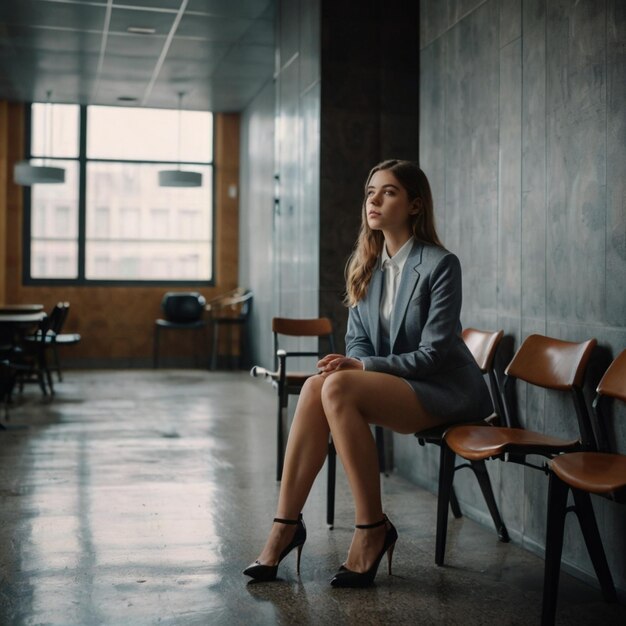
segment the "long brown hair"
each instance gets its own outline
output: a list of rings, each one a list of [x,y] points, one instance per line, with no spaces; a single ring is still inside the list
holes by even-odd
[[[383,231],[371,229],[368,224],[366,209],[367,189],[373,175],[380,170],[389,170],[406,191],[410,202],[417,201],[419,209],[416,214],[410,216],[413,237],[419,241],[443,247],[436,232],[431,189],[426,175],[415,162],[394,159],[384,161],[373,167],[368,176],[365,185],[365,195],[362,205],[362,221],[358,237],[352,254],[346,266],[346,296],[344,301],[347,306],[354,306],[366,295],[373,272],[384,245]]]

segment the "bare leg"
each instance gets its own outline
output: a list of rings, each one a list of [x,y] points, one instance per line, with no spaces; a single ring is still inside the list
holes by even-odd
[[[413,390],[400,378],[382,373],[347,370],[334,372],[326,378],[322,390],[322,404],[328,420],[337,452],[343,464],[353,494],[355,506],[355,524],[369,524],[381,520],[383,516],[380,489],[379,468],[376,447],[369,425],[378,424],[402,433],[411,433],[438,424],[424,410]],[[386,528],[382,526],[372,529],[355,531],[345,566],[352,571],[364,572],[372,565],[383,546]]]
[[[321,391],[324,380],[321,376],[314,376],[307,380],[301,392],[288,438],[276,517],[287,519],[297,519],[305,503],[315,478],[323,466],[327,454],[329,437],[329,428],[321,402]],[[268,539],[258,560],[262,564],[273,565],[277,563],[280,554],[293,538],[296,527],[282,524],[273,524]]]

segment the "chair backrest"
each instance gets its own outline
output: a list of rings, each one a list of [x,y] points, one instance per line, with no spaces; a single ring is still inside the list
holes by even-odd
[[[507,376],[518,378],[532,384],[545,388],[565,391],[582,387],[585,371],[592,352],[598,341],[594,339],[579,343],[565,341],[541,335],[534,334],[527,337],[505,370]]]
[[[611,452],[615,452],[614,438],[609,437],[609,431],[606,418],[608,417],[601,408],[601,402],[603,398],[611,398],[626,402],[626,350],[623,350],[610,365],[604,374],[596,389],[596,397],[593,404],[596,420],[595,424],[598,438],[598,449],[602,451]]]
[[[485,373],[492,369],[494,358],[499,344],[503,336],[503,330],[495,331],[484,331],[472,328],[465,328],[462,332],[462,337],[477,363],[482,372]]]
[[[330,319],[325,317],[308,319],[286,318],[276,317],[272,319],[272,331],[277,334],[302,337],[316,337],[332,336],[333,329]]]
[[[489,379],[491,395],[495,413],[500,419],[505,419],[505,411],[503,406],[498,382],[493,368],[493,364],[496,352],[504,334],[503,330],[495,331],[484,331],[472,328],[467,328],[462,331],[462,337],[477,363],[483,374],[487,374]]]
[[[164,294],[161,304],[164,315],[168,321],[176,323],[190,323],[195,322],[201,319],[203,315],[206,302],[204,296],[197,292],[168,292]]]
[[[206,305],[206,310],[210,312],[214,309],[218,309],[221,307],[221,303],[226,299],[245,295],[247,292],[246,288],[238,287],[229,291],[222,293],[207,300]]]
[[[328,342],[329,352],[335,352],[335,346],[332,323],[329,318],[325,317],[317,318],[286,318],[276,317],[272,319],[272,328],[274,340],[274,352],[275,356],[279,347],[279,335],[283,335],[291,337],[315,337]],[[308,357],[317,355],[320,356],[323,354],[318,345],[318,349],[314,351],[289,351],[289,356],[295,356]]]
[[[61,333],[64,324],[69,310],[69,303],[65,302],[58,302],[53,308],[48,317],[50,330],[57,335]]]
[[[249,316],[251,311],[253,295],[252,291],[247,290],[241,293],[236,293],[232,295],[225,295],[217,299],[212,300],[210,312],[211,317],[216,318],[226,317],[245,321]]]
[[[615,359],[606,371],[599,383],[596,390],[599,395],[616,398],[626,403],[626,350],[623,350]]]
[[[597,449],[597,444],[586,403],[582,391],[584,376],[591,354],[597,343],[594,338],[580,343],[565,341],[541,335],[534,334],[526,338],[505,370],[505,388],[511,380],[517,378],[531,384],[548,389],[570,392],[574,403],[582,444],[585,449]],[[507,423],[512,426],[511,413],[507,409]]]

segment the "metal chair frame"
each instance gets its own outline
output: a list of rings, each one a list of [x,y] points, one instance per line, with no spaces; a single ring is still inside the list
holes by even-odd
[[[228,330],[228,345],[232,348],[232,331],[234,327],[239,327],[239,344],[238,367],[242,367],[247,354],[248,339],[247,334],[247,325],[252,309],[253,295],[251,291],[238,290],[214,299],[205,307],[209,314],[209,323],[212,328],[212,341],[210,369],[217,369],[219,353],[220,326],[225,326]]]
[[[507,425],[496,429],[495,434],[501,436],[502,442],[490,456],[485,450],[475,450],[474,458],[462,457],[469,461],[495,459],[520,464],[546,472],[547,464],[539,465],[527,461],[526,457],[530,455],[539,455],[549,459],[564,452],[580,449],[593,449],[595,443],[589,415],[582,391],[582,381],[591,352],[597,343],[595,339],[578,344],[553,339],[537,335],[531,335],[524,342],[506,369],[502,395]],[[561,391],[569,394],[572,399],[579,427],[580,439],[573,442],[550,437],[525,429],[513,428],[513,414],[507,401],[507,390],[517,378],[538,386]],[[438,565],[443,565],[447,530],[447,515],[454,472],[455,455],[464,456],[450,441],[476,431],[473,426],[460,426],[450,429],[445,435],[446,445],[442,447],[438,500],[436,561]],[[520,369],[528,368],[529,364],[524,362],[529,356],[539,352],[549,343],[557,350],[560,343],[564,350],[566,345],[577,350],[575,367],[568,374],[571,379],[567,383],[545,384],[537,380],[531,375],[521,375]],[[517,377],[512,370],[517,371]]]
[[[597,388],[593,406],[593,415],[595,419],[596,444],[597,452],[590,450],[560,456],[550,462],[545,550],[544,578],[541,626],[550,626],[555,622],[566,513],[575,512],[605,601],[617,602],[617,595],[602,543],[593,508],[590,492],[622,504],[626,503],[626,456],[615,453],[611,448],[606,426],[608,419],[603,407],[603,400],[608,397],[626,403],[626,349],[615,358],[605,373]],[[606,484],[606,479],[602,481],[602,473],[596,474],[594,466],[599,460],[605,468],[613,463],[622,478],[616,482]],[[571,490],[574,505],[567,506],[568,495]],[[570,472],[563,473],[561,468],[571,462]],[[583,482],[592,491],[579,488]],[[605,383],[610,376],[612,380],[605,390]]]
[[[444,438],[446,432],[455,426],[449,424],[442,427],[427,430],[414,434],[420,445],[424,446],[428,443],[439,446],[440,450],[439,483],[441,483],[447,455],[452,454],[454,465],[453,474],[460,469],[469,468],[475,475],[493,521],[499,541],[505,543],[511,540],[500,514],[494,495],[486,465],[484,460],[470,461],[456,465],[456,455],[447,449]],[[499,424],[504,414],[503,404],[497,379],[493,365],[497,349],[504,334],[502,330],[493,332],[483,331],[467,327],[463,332],[463,337],[482,371],[488,377],[490,390],[495,411],[492,415],[476,424],[487,427]],[[440,522],[437,526],[436,551],[436,563],[442,566],[444,553],[445,537],[439,536],[443,529]],[[449,493],[449,500],[450,508],[455,518],[461,518],[462,514],[454,488],[451,483]],[[437,515],[447,515],[447,507]]]
[[[153,366],[156,370],[159,366],[160,330],[200,330],[206,327],[206,321],[203,317],[204,308],[206,304],[204,296],[197,292],[167,292],[163,297],[161,304],[162,310],[166,313],[165,309],[166,299],[172,296],[183,296],[196,297],[198,301],[198,305],[200,313],[199,319],[191,321],[182,321],[178,322],[167,319],[156,319],[155,324],[153,346]],[[194,364],[198,362],[197,354],[198,342],[194,342]]]

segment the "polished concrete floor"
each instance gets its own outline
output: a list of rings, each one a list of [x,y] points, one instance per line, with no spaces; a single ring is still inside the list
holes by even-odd
[[[351,536],[352,504],[343,473],[339,468],[336,529],[326,528],[324,475],[316,484],[304,512],[309,531],[300,577],[296,576],[294,554],[279,567],[280,580],[267,584],[249,584],[240,571],[256,557],[269,526],[277,493],[274,477],[274,394],[269,386],[242,373],[219,373],[194,370],[153,371],[68,372],[53,401],[45,402],[34,387],[26,390],[11,411],[11,429],[0,433],[0,624],[66,624],[70,625],[121,624],[223,625],[254,624],[538,624],[541,598],[542,560],[515,545],[497,543],[494,533],[466,519],[451,522],[446,567],[434,566],[435,497],[394,475],[383,479],[386,510],[400,531],[391,578],[381,567],[375,587],[367,590],[333,590],[327,582],[345,555]],[[558,620],[560,624],[626,624],[626,605],[606,605],[595,588],[566,575],[562,577]]]

